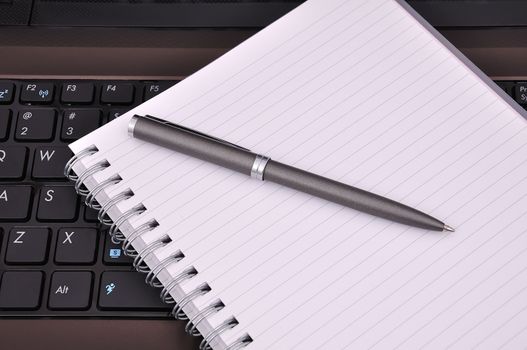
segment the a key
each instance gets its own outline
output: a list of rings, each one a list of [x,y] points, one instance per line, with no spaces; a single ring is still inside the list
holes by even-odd
[[[127,83],[114,83],[110,84],[105,84],[102,86],[101,97],[101,103],[110,104],[117,104],[128,105],[133,103],[134,97],[134,85]]]
[[[144,88],[143,97],[143,101],[149,100],[151,98],[159,94],[167,89],[176,83],[177,82],[156,82],[154,83],[147,83]]]
[[[5,309],[36,309],[40,306],[43,277],[43,273],[39,271],[7,271],[3,274],[0,286],[0,308]]]
[[[527,83],[517,83],[515,87],[515,94],[516,100],[519,104],[526,105],[527,105]]]
[[[47,258],[49,235],[49,230],[46,228],[20,227],[15,227],[10,232],[8,239],[6,255],[5,259],[7,264],[42,264],[46,262]]]
[[[144,276],[134,271],[112,271],[102,273],[99,294],[99,308],[106,310],[168,310],[168,306],[161,301],[159,297],[159,291],[145,284]]]
[[[94,90],[94,83],[66,83],[62,85],[61,101],[64,103],[75,104],[87,104],[93,102]]]
[[[40,179],[65,179],[64,174],[64,167],[68,160],[72,157],[72,153],[68,147],[56,146],[58,147],[38,147],[35,149],[34,162],[32,173],[33,178]]]
[[[66,109],[64,112],[61,136],[62,140],[67,141],[75,140],[89,133],[99,127],[101,122],[100,114],[101,115],[100,110],[94,109]]]
[[[51,109],[26,109],[20,111],[18,115],[15,139],[21,141],[47,141],[52,140],[54,133],[56,116],[55,115],[55,110]]]
[[[58,231],[55,255],[55,261],[60,264],[92,264],[95,260],[97,237],[97,230],[89,228],[63,228]]]
[[[124,254],[122,249],[122,245],[111,242],[111,238],[109,234],[105,234],[105,246],[104,251],[103,262],[107,265],[132,265],[133,259],[129,257]]]
[[[21,221],[26,220],[29,214],[29,210],[31,205],[31,198],[32,190],[31,186],[26,185],[10,186],[0,185],[0,220],[5,221]]]
[[[109,111],[108,117],[109,121],[116,119],[128,111],[128,109],[113,109]]]
[[[11,111],[8,109],[0,109],[0,142],[8,138],[9,132],[10,123]]]
[[[0,104],[8,104],[12,102],[14,94],[15,86],[13,83],[5,82],[0,82]]]
[[[44,104],[51,103],[53,99],[54,91],[54,83],[31,83],[23,84],[21,90],[20,98],[21,102],[26,103]]]
[[[3,147],[0,143],[0,179],[18,179],[23,177],[26,163],[27,155],[27,148],[20,146],[13,146]]]
[[[50,309],[59,310],[81,310],[88,309],[91,303],[90,300],[92,284],[92,273],[87,271],[59,271],[53,273],[49,293],[49,298],[48,305]]]
[[[74,186],[42,186],[40,193],[37,214],[37,219],[41,221],[73,221],[77,218],[78,197],[73,187]]]

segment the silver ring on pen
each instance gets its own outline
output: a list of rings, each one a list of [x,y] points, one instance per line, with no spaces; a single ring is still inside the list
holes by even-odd
[[[265,168],[270,159],[271,158],[258,154],[257,154],[254,160],[251,170],[251,177],[263,181],[264,179],[264,174]]]

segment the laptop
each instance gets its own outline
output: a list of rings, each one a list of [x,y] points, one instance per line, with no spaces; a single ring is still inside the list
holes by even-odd
[[[149,0],[62,1],[58,0],[0,0],[0,336],[5,349],[49,348],[100,349],[196,349],[200,339],[185,334],[184,323],[170,319],[168,306],[160,302],[159,290],[146,286],[143,275],[132,271],[131,262],[118,245],[112,243],[103,227],[98,224],[96,212],[86,207],[75,194],[73,185],[64,179],[63,168],[70,156],[68,144],[177,83],[301,3],[296,0],[155,1]],[[414,0],[408,2],[435,26],[520,104],[527,108],[527,16],[527,3],[522,1],[485,0]]]

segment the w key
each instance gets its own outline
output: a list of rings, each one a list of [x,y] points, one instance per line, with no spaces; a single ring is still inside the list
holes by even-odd
[[[65,165],[72,155],[71,151],[66,147],[40,147],[35,150],[33,170],[32,174],[33,178],[42,179],[64,179],[64,169]]]

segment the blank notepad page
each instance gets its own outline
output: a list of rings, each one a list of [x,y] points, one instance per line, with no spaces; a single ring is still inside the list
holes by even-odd
[[[189,314],[219,298],[226,306],[208,319],[206,327],[213,328],[232,315],[240,324],[217,337],[213,343],[219,350],[245,332],[254,340],[246,349],[383,349],[388,348],[519,349],[527,345],[527,127],[524,112],[429,27],[405,3],[391,0],[311,0],[181,83],[72,145],[76,153],[94,143],[99,150],[86,165],[105,159],[112,165],[94,176],[99,183],[117,172],[124,180],[104,192],[110,198],[129,187],[136,195],[118,205],[120,213],[142,202],[146,212],[129,220],[132,229],[154,218],[161,224],[149,234],[151,238],[167,233],[173,241],[154,253],[156,262],[179,250],[186,258],[167,267],[160,276],[165,283],[191,264],[199,273],[181,285],[187,293],[206,281],[212,290],[184,307]],[[276,160],[374,192],[422,210],[456,228],[455,233],[437,233],[396,224],[271,183],[264,182],[130,138],[126,126],[132,114],[151,114],[233,142]]]

